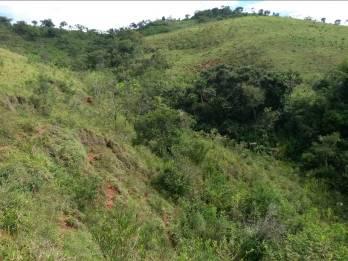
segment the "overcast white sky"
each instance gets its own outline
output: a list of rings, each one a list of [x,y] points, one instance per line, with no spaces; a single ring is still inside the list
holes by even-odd
[[[341,19],[344,23],[348,18],[348,2],[342,1],[120,1],[116,2],[106,1],[49,1],[45,2],[41,1],[24,1],[20,2],[8,1],[2,1],[0,4],[0,15],[4,15],[13,18],[15,21],[22,20],[29,22],[33,20],[41,20],[47,18],[51,18],[57,25],[61,21],[66,21],[69,25],[81,24],[91,28],[102,30],[129,25],[130,23],[148,19],[154,20],[162,17],[162,16],[178,18],[182,18],[187,14],[192,14],[197,10],[203,10],[208,8],[219,7],[223,5],[232,7],[243,6],[247,10],[256,9],[254,10],[266,9],[272,12],[279,12],[283,15],[287,15],[299,18],[310,16],[317,19],[322,17],[326,17],[328,22],[332,22],[337,19]]]

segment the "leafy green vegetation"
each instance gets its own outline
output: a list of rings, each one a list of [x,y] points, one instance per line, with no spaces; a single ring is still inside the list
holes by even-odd
[[[347,114],[348,66],[343,62],[348,53],[345,27],[278,17],[264,17],[270,14],[246,15],[241,9],[231,10],[217,8],[196,13],[191,19],[179,20],[164,19],[104,33],[78,26],[77,30],[64,30],[67,24],[62,22],[59,29],[48,18],[32,26],[22,22],[11,23],[6,17],[0,19],[0,119],[0,259],[9,260],[305,260],[346,260],[348,256],[347,175]]]
[[[220,133],[227,134],[236,139],[262,140],[267,138],[267,128],[272,128],[276,119],[283,110],[286,97],[296,85],[302,81],[297,74],[292,72],[282,73],[283,74],[258,70],[248,67],[243,67],[234,69],[228,66],[220,65],[204,71],[192,90],[189,90],[183,103],[187,110],[198,118],[200,128],[207,130],[214,128],[218,129]]]

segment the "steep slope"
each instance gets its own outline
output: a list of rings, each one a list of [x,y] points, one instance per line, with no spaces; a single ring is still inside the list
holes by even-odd
[[[271,68],[300,70],[309,82],[343,60],[348,51],[348,43],[344,36],[348,28],[274,17],[245,17],[190,26],[172,32],[145,37],[144,56],[158,55],[155,62],[161,61],[169,66],[146,66],[143,74],[126,76],[124,81],[114,80],[119,76],[109,70],[77,71],[54,67],[49,59],[33,58],[33,50],[47,50],[49,58],[62,60],[61,67],[75,59],[65,49],[55,46],[60,38],[48,38],[44,41],[27,41],[6,29],[7,39],[0,42],[7,49],[0,49],[0,255],[5,260],[192,260],[299,260],[304,259],[323,260],[345,260],[348,256],[348,244],[347,203],[346,198],[329,190],[326,185],[317,179],[301,176],[297,166],[280,160],[266,152],[249,150],[244,143],[239,144],[215,133],[198,133],[188,127],[192,120],[189,116],[168,107],[156,95],[168,86],[175,88],[188,86],[201,70],[218,63],[267,65]],[[136,130],[145,129],[145,134],[159,134],[147,146],[135,145]],[[175,142],[169,156],[156,148],[167,142]],[[172,125],[165,120],[175,119]]]
[[[161,218],[145,204],[141,204],[145,193],[155,200],[158,196],[151,187],[146,185],[148,170],[129,145],[119,140],[123,135],[107,135],[111,131],[99,130],[110,126],[97,123],[97,111],[90,113],[95,107],[86,100],[86,95],[79,80],[70,73],[43,65],[29,63],[27,58],[1,49],[1,95],[0,174],[1,193],[0,214],[1,231],[0,236],[0,256],[6,260],[33,259],[66,259],[75,258],[87,260],[103,259],[104,252],[97,239],[102,235],[98,224],[107,215],[121,215],[119,222],[128,222],[127,217],[133,220],[130,226],[146,226],[150,221],[160,230]],[[150,220],[142,222],[131,214],[139,211]],[[96,223],[91,221],[92,227],[88,225],[88,220],[98,216]],[[111,209],[117,204],[120,209],[114,213]],[[126,247],[127,243],[120,242],[117,247]],[[138,232],[134,231],[119,231],[120,234]],[[127,255],[119,251],[119,255]],[[125,241],[129,235],[124,235]],[[122,124],[125,131],[128,129]],[[128,255],[136,255],[135,252]]]
[[[83,74],[83,81],[74,73],[32,62],[22,56],[0,49],[1,67],[0,80],[1,84],[0,181],[0,254],[5,260],[44,259],[125,260],[219,259],[240,258],[248,259],[259,258],[273,259],[302,257],[344,259],[348,254],[346,234],[347,226],[341,219],[343,209],[335,204],[336,200],[315,181],[300,180],[291,166],[267,156],[259,156],[237,145],[230,144],[219,136],[207,137],[188,132],[177,146],[176,169],[189,177],[190,193],[178,200],[172,197],[153,184],[170,163],[152,154],[145,147],[134,147],[130,141],[133,136],[132,126],[121,116],[114,122],[109,111],[111,104],[104,96],[88,96],[90,82],[98,82],[100,88],[105,87],[99,74]],[[167,180],[171,186],[180,186],[173,181]]]

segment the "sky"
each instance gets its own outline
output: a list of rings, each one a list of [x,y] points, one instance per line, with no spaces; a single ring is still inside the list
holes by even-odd
[[[154,20],[163,17],[183,18],[187,14],[191,15],[197,10],[202,10],[215,7],[228,6],[234,8],[238,6],[242,6],[249,11],[253,10],[266,9],[272,12],[278,12],[284,16],[290,16],[298,18],[302,18],[310,16],[318,20],[323,17],[327,17],[327,22],[332,22],[337,19],[341,19],[343,23],[348,24],[348,1],[242,1],[113,1],[17,1],[0,1],[0,14],[11,18],[15,21],[22,20],[29,22],[33,20],[39,20],[51,18],[56,25],[65,20],[70,25],[81,24],[93,29],[104,30],[126,26],[132,23],[147,19]]]

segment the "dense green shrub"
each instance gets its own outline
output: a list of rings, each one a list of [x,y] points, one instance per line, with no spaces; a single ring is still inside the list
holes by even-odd
[[[86,49],[86,55],[85,66],[90,69],[113,68],[127,66],[135,62],[135,60],[142,56],[143,48],[142,36],[137,32],[130,30],[122,29],[118,31],[111,30],[108,35],[96,35],[90,38],[90,43]]]
[[[135,144],[142,144],[148,146],[155,153],[162,156],[167,155],[172,153],[171,150],[173,145],[178,143],[182,132],[182,128],[186,127],[185,124],[185,116],[178,111],[171,109],[164,104],[160,104],[155,110],[151,111],[140,117],[139,116],[134,125],[137,135],[135,140]]]
[[[116,210],[105,213],[98,211],[94,211],[89,216],[89,221],[91,225],[91,230],[94,238],[98,243],[105,257],[111,260],[129,260],[152,259],[162,259],[169,256],[173,252],[165,237],[163,231],[158,222],[154,220],[149,219],[141,221],[137,219],[139,213],[132,206],[122,205]]]
[[[242,16],[247,15],[247,13],[243,13],[243,7],[238,7],[233,10],[228,6],[224,6],[220,8],[206,9],[208,10],[199,11],[195,12],[191,19],[197,20],[200,22],[204,22],[212,20],[217,20],[229,18],[234,17],[238,17]]]
[[[219,212],[230,212],[233,205],[233,200],[232,200],[234,192],[230,182],[231,182],[229,178],[223,170],[219,163],[215,161],[211,160],[207,160],[203,165],[204,166],[203,171],[203,183],[204,181],[203,188],[202,199],[207,203],[212,205],[216,207]]]
[[[305,96],[299,95],[291,97],[287,105],[284,120],[285,123],[283,128],[284,132],[288,135],[289,155],[303,163],[303,168],[315,175],[326,179],[335,187],[345,192],[347,186],[347,167],[348,158],[347,154],[348,142],[347,124],[348,120],[348,116],[347,112],[348,106],[348,66],[343,64],[335,70],[331,72],[325,77],[314,84],[312,91],[314,94]]]
[[[199,79],[192,88],[188,90],[187,97],[183,102],[182,106],[196,117],[198,122],[198,128],[208,131],[214,128],[218,129],[220,133],[228,135],[236,139],[245,139],[253,141],[258,140],[262,141],[264,134],[260,129],[266,129],[269,125],[274,126],[277,119],[276,114],[282,112],[286,96],[290,93],[293,87],[300,82],[298,74],[292,72],[284,73],[278,73],[266,71],[262,69],[250,67],[239,67],[235,68],[225,65],[219,65],[202,72]],[[275,129],[270,129],[270,134]]]
[[[14,32],[31,41],[35,40],[40,34],[38,28],[36,28],[27,24],[23,21],[18,21],[12,26],[14,31]]]
[[[190,188],[190,180],[188,176],[187,177],[188,173],[184,173],[179,169],[169,163],[164,168],[156,178],[154,179],[153,183],[155,187],[167,194],[171,197],[175,199],[177,199],[180,197],[184,196],[189,192]]]
[[[177,225],[175,228],[174,232],[179,241],[185,238],[198,239],[202,239],[208,242],[211,240],[217,242],[222,241],[226,238],[229,238],[231,235],[231,230],[233,230],[233,224],[229,222],[224,215],[217,210],[217,208],[212,205],[209,205],[199,201],[191,202],[193,201],[181,201],[181,203],[183,210],[181,214],[176,221]]]
[[[202,163],[205,159],[206,155],[211,147],[211,144],[202,138],[198,136],[194,136],[188,133],[183,133],[179,142],[179,143],[174,145],[172,149],[173,154],[178,158],[183,157],[187,157],[195,163],[198,164]]]
[[[268,187],[263,184],[257,184],[252,187],[250,192],[247,198],[245,198],[242,204],[242,211],[244,215],[245,220],[254,221],[266,217],[271,208],[275,208],[279,209],[281,207],[280,196],[272,187],[268,186]]]
[[[72,186],[73,199],[77,206],[79,210],[84,210],[87,206],[91,206],[96,198],[99,192],[101,181],[97,176],[87,175],[86,176],[82,176],[76,177],[72,180],[72,184],[67,184],[68,186]]]

